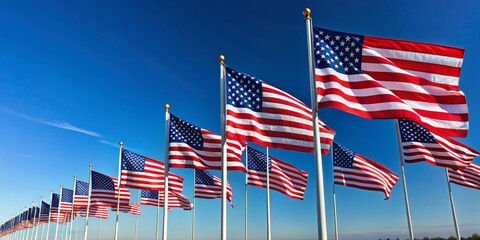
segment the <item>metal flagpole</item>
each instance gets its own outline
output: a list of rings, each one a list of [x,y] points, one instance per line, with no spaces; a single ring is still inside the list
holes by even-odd
[[[137,233],[138,217],[140,215],[136,215],[135,225],[134,236],[134,240],[138,239],[137,238]],[[140,209],[140,189],[137,189],[137,203]]]
[[[85,219],[84,234],[84,240],[87,240],[88,234],[88,221],[90,206],[90,198],[92,190],[92,172],[93,164],[89,164],[89,188],[87,206],[86,215]]]
[[[26,229],[22,229],[21,238],[23,240],[25,236]],[[26,205],[24,209],[25,209],[25,212],[27,210]]]
[[[158,230],[159,224],[160,208],[160,191],[157,191],[157,210],[156,227],[156,232],[155,237],[156,235],[155,239],[158,240],[159,231]]]
[[[336,195],[335,188],[336,190],[334,175],[334,168],[333,164],[334,160],[333,151],[329,154],[331,154],[332,170],[332,177],[333,181],[332,182],[333,188],[332,186],[333,192],[333,204],[334,216],[333,214],[334,220],[334,230],[335,240],[338,240],[338,231],[337,216],[336,199]]]
[[[168,199],[169,191],[168,192],[169,186],[169,180],[168,176],[169,170],[169,131],[170,117],[169,110],[170,106],[169,104],[165,104],[165,149],[164,147],[165,154],[164,152],[165,156],[164,181],[164,199],[163,220],[163,229],[162,240],[167,240],[168,220],[168,203],[169,203]]]
[[[316,176],[316,181],[317,189],[316,187],[317,210],[317,224],[318,238],[321,240],[326,240],[327,238],[326,216],[325,207],[324,191],[323,172],[320,139],[319,124],[317,100],[316,86],[315,82],[315,78],[312,41],[313,41],[312,24],[312,20],[310,16],[311,10],[305,7],[303,14],[305,18],[307,34],[307,39],[309,68],[310,88],[311,99],[312,117],[313,124],[314,146],[314,153],[316,168],[317,175]]]
[[[63,239],[68,240],[69,225],[71,228],[71,220],[69,223],[68,219],[68,215],[66,219],[67,223],[66,221],[65,232],[65,238]]]
[[[117,240],[118,238],[118,226],[119,212],[120,198],[120,194],[121,176],[121,156],[123,144],[123,142],[119,142],[119,148],[118,167],[118,181],[117,188],[118,186],[117,193],[117,203],[116,216],[115,231],[114,240]]]
[[[245,164],[247,172],[245,176],[245,240],[249,239],[248,238],[248,146],[246,143],[245,154]]]
[[[396,133],[397,143],[399,153],[399,157],[401,172],[403,189],[404,193],[405,204],[406,210],[409,233],[410,240],[414,240],[414,236],[413,231],[411,220],[410,209],[409,205],[407,188],[406,184],[404,166],[403,150],[402,149],[400,133],[398,120],[394,120],[395,129]]]
[[[101,226],[102,220],[103,219],[99,218],[99,226],[98,231],[97,240],[99,240],[101,231]]]
[[[36,238],[36,234],[33,233],[36,232],[38,233],[38,217],[36,217],[37,215],[37,208],[39,207],[35,207],[34,209],[33,226],[31,238],[31,240],[34,240]],[[37,220],[37,226],[35,229],[36,224],[35,223]],[[34,205],[37,206],[37,204]],[[38,214],[39,216],[39,211]],[[41,205],[41,202],[40,203]]]
[[[266,151],[266,192],[267,210],[267,240],[271,240],[271,230],[270,211],[270,190],[269,167],[270,163],[269,158],[269,149],[267,146]]]
[[[221,212],[221,240],[226,240],[227,236],[227,227],[226,223],[227,213],[227,207],[226,203],[227,199],[227,156],[226,133],[225,135],[226,125],[226,115],[225,117],[226,109],[225,88],[226,74],[224,62],[225,58],[223,55],[219,55],[220,69],[220,111],[221,115],[220,119],[221,125],[221,157],[222,165],[221,163],[222,183],[222,189]]]
[[[457,220],[456,213],[454,205],[453,194],[452,194],[450,181],[447,168],[443,168],[445,169],[446,179],[447,181],[449,194],[451,206],[454,223],[456,233],[457,237],[458,240],[461,240],[461,237],[459,228]]]
[[[48,240],[49,238],[49,233],[50,227],[51,223],[50,225],[51,220],[50,222],[51,215],[52,205],[53,192],[54,191],[50,190],[51,196],[50,203],[50,207],[48,217],[48,222],[46,237],[47,238],[44,238]],[[43,239],[43,235],[42,233],[42,237]]]
[[[77,178],[75,174],[74,176],[73,189],[72,200],[71,215],[71,219],[70,217],[71,223],[70,227],[69,238],[67,239],[71,240],[73,227],[73,223],[74,209],[75,200],[74,198],[76,190],[76,178]]]
[[[40,204],[38,216],[37,221],[37,227],[35,233],[35,238],[33,239],[37,240],[38,235],[38,231],[40,223],[39,220],[40,220],[40,216],[42,208],[43,197],[41,195],[40,197]],[[43,227],[42,228],[43,230]]]
[[[195,192],[196,174],[196,169],[193,169],[193,202],[194,208],[192,210],[192,240],[194,240],[195,236],[195,211],[196,207],[195,198]]]
[[[28,240],[29,238],[29,236],[31,229],[29,226],[30,226],[30,211],[28,211],[27,222],[27,227],[26,232],[27,230],[26,239]],[[34,201],[32,201],[32,209],[31,207],[32,211],[34,207]]]
[[[58,227],[60,219],[60,205],[62,196],[63,184],[60,184],[60,190],[58,206],[56,221],[56,225],[55,236],[54,240],[57,240],[58,234]]]

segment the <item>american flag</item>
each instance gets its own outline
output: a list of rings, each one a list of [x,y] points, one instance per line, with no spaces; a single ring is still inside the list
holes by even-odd
[[[164,199],[163,192],[154,191],[150,190],[142,190],[141,195],[141,200],[140,204],[142,205],[149,206],[158,206],[163,207],[164,205]],[[169,198],[168,207],[171,208],[182,208],[185,210],[189,210],[193,209],[193,205],[186,196],[173,192],[169,192],[169,195],[168,200]]]
[[[130,213],[134,215],[141,215],[141,211],[139,205],[136,203],[129,202],[131,203],[127,206],[121,206],[119,207],[119,211],[125,213]],[[117,211],[117,207],[115,206],[110,209],[115,212]]]
[[[402,142],[402,144],[404,159],[406,163],[413,163],[423,161],[439,166],[459,169],[467,167],[479,153],[475,150],[461,143],[447,137],[443,137],[427,130],[426,128],[412,121],[406,120],[398,120]]]
[[[40,223],[47,223],[49,218],[50,209],[50,205],[49,204],[42,201],[41,204],[41,209],[39,219]]]
[[[308,173],[305,171],[299,169],[290,164],[270,156],[269,157],[269,176],[270,188],[279,192],[291,198],[296,199],[303,200],[307,183]],[[248,164],[247,184],[264,188],[266,188],[266,177],[267,165],[266,154],[249,147],[247,148],[248,156],[247,160]]]
[[[480,165],[478,165],[472,162],[467,168],[461,170],[457,170],[449,168],[448,169],[448,173],[450,180],[450,182],[460,185],[480,190]]]
[[[40,211],[39,207],[34,206],[29,209],[29,220],[31,224],[35,224],[38,218],[39,214],[39,209]]]
[[[195,170],[195,193],[194,197],[196,198],[213,199],[222,197],[222,183],[221,179],[215,176],[211,173],[204,170]],[[234,206],[232,202],[232,189],[229,183],[227,181],[227,199],[230,203],[232,209]]]
[[[128,205],[130,201],[130,192],[125,188],[121,187],[119,192],[118,185],[118,179],[113,177],[108,176],[91,170],[92,187],[91,192],[90,202],[91,206],[117,206],[117,199],[120,194],[120,205]]]
[[[374,37],[338,32],[314,27],[314,47],[316,83],[319,107],[333,107],[364,118],[402,118],[411,120],[421,123],[429,129],[443,135],[458,137],[466,137],[468,128],[468,111],[465,96],[458,88],[459,77],[462,64],[464,51],[460,49],[437,45]]]
[[[93,218],[108,219],[108,208],[103,206],[97,206],[93,207],[90,207],[89,212],[89,218]],[[82,217],[86,217],[86,209],[79,211],[79,215]]]
[[[204,169],[221,169],[221,136],[204,129],[202,129],[171,114],[170,115],[169,138],[169,161],[170,167]],[[237,170],[246,171],[241,159],[242,152],[245,147],[240,142],[233,140],[227,140],[227,170]]]
[[[159,161],[130,152],[125,149],[122,149],[121,166],[121,183],[123,187],[140,189],[155,190],[159,191],[164,189],[164,163]],[[183,188],[183,178],[178,175],[169,172],[169,187],[171,191],[182,193]]]
[[[76,212],[83,209],[87,209],[88,201],[89,183],[77,180],[76,181],[75,186],[74,201],[73,205],[74,209],[75,213]]]
[[[382,165],[353,152],[340,145],[333,143],[333,161],[334,183],[340,185],[362,189],[383,192],[386,200],[388,199],[391,191],[398,179],[398,176]]]
[[[285,149],[306,152],[314,152],[312,117],[311,109],[302,102],[289,94],[268,84],[261,80],[240,72],[236,72],[230,68],[226,68],[226,96],[227,100],[226,111],[226,125],[227,139],[236,139],[240,141],[244,141],[253,142],[266,147]],[[335,132],[320,121],[321,143],[322,154],[328,154]]]
[[[73,197],[73,190],[65,188],[62,188],[61,195],[62,193],[61,200],[59,205],[60,211],[61,213],[65,213],[70,214],[72,209]]]
[[[60,201],[60,195],[55,193],[52,193],[52,197],[50,211],[50,222],[58,222],[59,224],[63,224],[67,223],[67,214],[63,213],[58,213]]]

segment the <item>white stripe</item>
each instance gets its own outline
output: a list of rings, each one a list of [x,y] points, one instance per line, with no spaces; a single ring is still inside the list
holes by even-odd
[[[369,56],[382,56],[388,58],[398,59],[405,60],[420,62],[430,63],[434,64],[447,66],[459,68],[462,67],[463,62],[462,58],[451,57],[447,56],[424,53],[396,50],[379,48],[369,47],[362,50],[362,55]]]

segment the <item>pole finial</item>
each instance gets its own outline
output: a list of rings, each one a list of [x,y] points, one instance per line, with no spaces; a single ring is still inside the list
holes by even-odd
[[[164,106],[166,110],[169,110],[170,106],[169,104],[165,104]]]
[[[224,55],[219,55],[218,59],[220,62],[224,62],[225,59]]]
[[[123,145],[124,143],[125,142],[121,141],[120,140],[119,145]]]
[[[93,165],[94,164],[89,164],[89,168],[92,169]]]
[[[60,188],[63,188],[63,184],[60,184]]]
[[[309,8],[305,8],[303,11],[303,14],[305,18],[306,18],[310,17],[311,11]]]

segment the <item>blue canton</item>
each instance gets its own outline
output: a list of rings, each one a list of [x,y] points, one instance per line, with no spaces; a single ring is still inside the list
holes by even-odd
[[[355,153],[353,151],[349,150],[342,146],[335,143],[333,143],[333,165],[336,166],[346,168],[352,168],[353,166],[353,161]]]
[[[158,199],[158,191],[152,190],[142,190],[141,193],[141,197],[143,198],[154,199]]]
[[[53,193],[52,192],[52,196],[51,205],[53,207],[57,207],[58,209],[60,197],[59,194]]]
[[[249,170],[253,170],[257,171],[266,172],[266,154],[258,151],[250,147],[248,147],[248,160],[247,167]],[[269,169],[271,172],[271,159],[272,159],[269,155]]]
[[[89,184],[86,182],[81,181],[77,180],[76,179],[75,195],[79,195],[88,196],[89,188]]]
[[[239,108],[247,108],[253,111],[258,112],[262,112],[262,81],[248,75],[244,73],[236,72],[229,68],[226,68],[226,72],[227,76],[226,80],[227,98],[227,104],[229,104]]]
[[[355,74],[362,73],[361,69],[362,49],[364,38],[360,35],[339,32],[313,27],[314,41],[314,52],[316,68],[331,68],[342,74]]]
[[[169,142],[182,142],[187,144],[191,147],[198,150],[203,150],[203,138],[201,133],[201,129],[192,124],[189,123],[183,120],[178,118],[172,114],[170,114]]]
[[[41,213],[42,214],[48,214],[50,210],[50,205],[46,203],[43,201],[42,200]]]
[[[132,171],[143,172],[145,167],[145,157],[136,154],[128,151],[124,149],[122,149],[121,166],[122,170],[127,170]]]
[[[202,170],[195,170],[195,183],[197,184],[210,185],[214,185],[214,175],[209,172]]]
[[[92,189],[96,189],[109,190],[114,191],[115,184],[114,183],[112,178],[103,174],[93,171],[91,171],[92,179]]]
[[[409,142],[414,141],[412,142],[431,143],[437,143],[434,139],[434,137],[427,129],[420,125],[412,121],[406,120],[398,120],[400,129],[401,139],[402,137],[402,142]]]
[[[63,203],[64,202],[73,203],[73,190],[65,188],[62,188],[62,195],[61,199]]]

